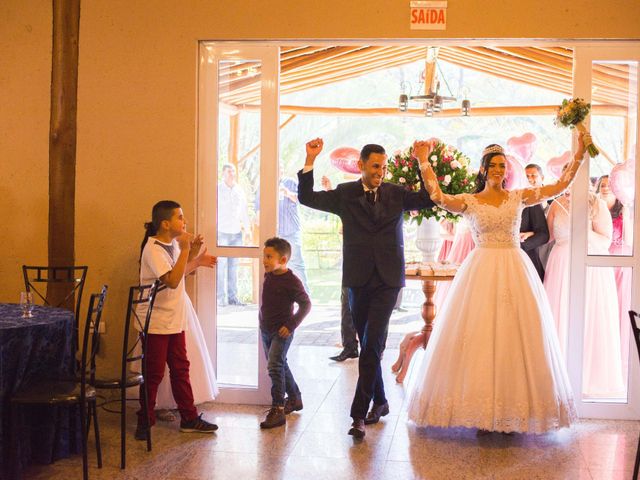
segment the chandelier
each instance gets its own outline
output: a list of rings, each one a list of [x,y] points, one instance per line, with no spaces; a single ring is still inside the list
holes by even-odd
[[[458,99],[453,94],[438,64],[437,58],[439,47],[428,47],[425,65],[425,69],[420,79],[420,84],[416,90],[424,89],[424,94],[412,95],[412,88],[410,83],[406,81],[401,82],[401,92],[398,106],[400,112],[406,112],[409,108],[410,102],[415,102],[424,103],[424,116],[431,117],[441,111],[446,102],[456,102]],[[465,92],[464,97],[461,103],[461,112],[462,116],[470,116],[471,104]],[[443,80],[447,90],[446,95],[442,93],[440,80],[438,77],[438,72]]]

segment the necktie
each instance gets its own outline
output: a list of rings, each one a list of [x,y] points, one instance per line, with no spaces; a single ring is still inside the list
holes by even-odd
[[[367,202],[374,206],[375,202],[375,192],[371,190],[367,191],[366,190],[365,194]]]

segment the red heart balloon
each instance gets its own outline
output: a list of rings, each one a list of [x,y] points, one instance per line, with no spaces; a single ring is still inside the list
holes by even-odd
[[[634,185],[635,173],[634,163],[628,160],[614,166],[609,175],[609,187],[611,191],[622,204],[626,206],[632,205],[634,199],[635,187]]]
[[[530,162],[536,147],[536,136],[532,133],[528,132],[518,137],[511,137],[507,142],[508,149],[519,158],[524,166]]]
[[[341,147],[334,150],[330,153],[330,160],[333,166],[346,173],[359,174],[360,170],[358,166],[358,161],[360,156],[360,152],[354,148],[348,147]]]
[[[571,158],[571,151],[565,151],[561,156],[550,158],[552,159],[548,160],[546,166],[548,171],[557,179],[559,179],[561,175],[563,166],[569,162]]]

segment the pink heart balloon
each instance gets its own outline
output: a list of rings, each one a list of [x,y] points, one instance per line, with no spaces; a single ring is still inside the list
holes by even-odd
[[[546,166],[548,171],[557,179],[559,179],[561,175],[563,166],[570,161],[571,157],[571,151],[565,151],[561,156],[550,158],[552,159],[548,160]]]
[[[358,174],[360,171],[358,163],[360,152],[354,148],[348,147],[341,147],[334,150],[330,153],[330,160],[333,166],[345,173]]]
[[[507,166],[505,180],[505,188],[508,190],[516,189],[525,187],[527,184],[526,174],[523,167],[518,159],[511,155],[506,154]]]
[[[523,166],[529,163],[532,157],[536,147],[536,136],[532,133],[528,132],[518,137],[511,137],[507,142],[507,146],[511,153],[516,154],[523,163]]]
[[[628,160],[620,164],[614,166],[609,175],[609,187],[611,191],[622,204],[626,206],[632,205],[634,199],[635,187],[634,189],[635,170],[633,162]]]

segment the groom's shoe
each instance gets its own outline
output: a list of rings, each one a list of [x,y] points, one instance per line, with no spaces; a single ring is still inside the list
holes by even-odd
[[[377,405],[374,403],[372,407],[364,421],[364,424],[367,425],[378,423],[381,417],[388,415],[390,411],[388,402],[383,403],[385,404]]]
[[[354,419],[351,427],[347,434],[351,435],[357,439],[362,439],[365,435],[365,421],[362,419]]]
[[[335,356],[329,357],[332,360],[338,362],[342,362],[348,359],[354,358],[358,358],[359,355],[357,351],[350,351],[344,350]]]

